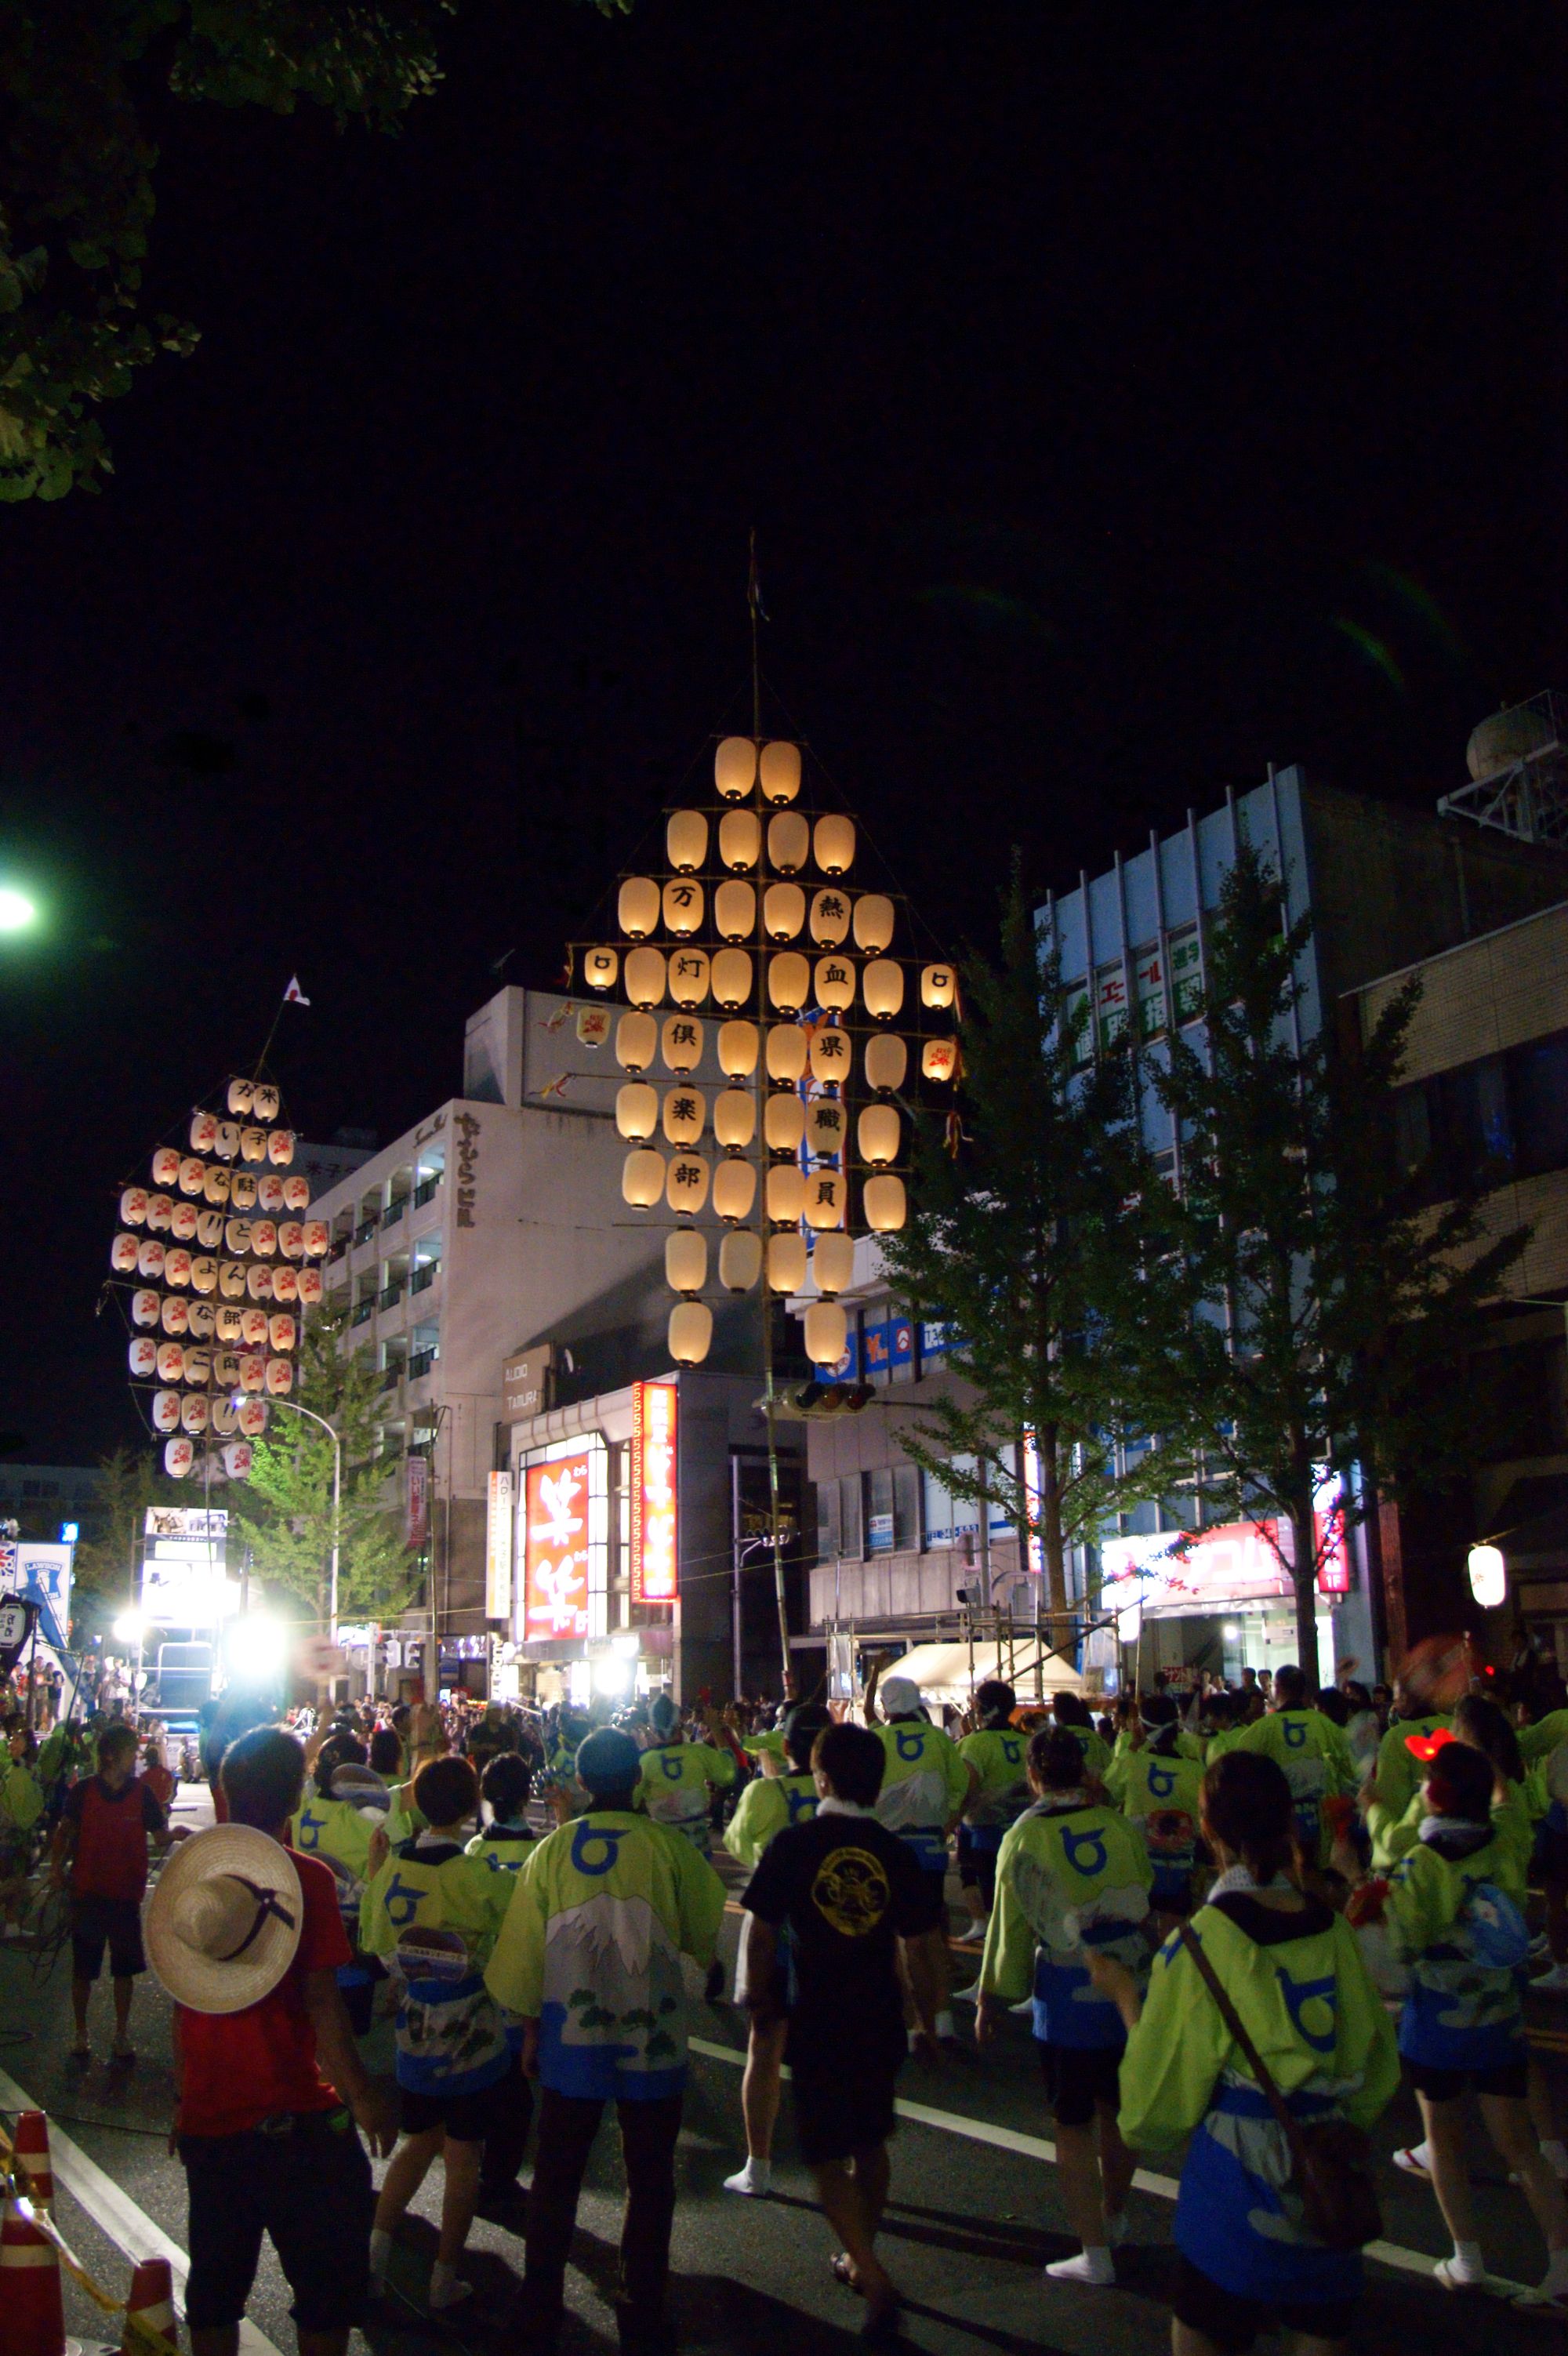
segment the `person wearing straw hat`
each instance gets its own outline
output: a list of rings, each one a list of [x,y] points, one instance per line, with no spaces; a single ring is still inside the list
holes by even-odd
[[[270,2236],[291,2289],[301,2356],[341,2356],[367,2294],[371,2197],[370,2169],[356,2124],[377,2154],[391,2152],[397,2122],[392,2091],[365,2072],[336,1981],[349,1951],[329,1869],[285,1846],[285,1834],[303,1794],[305,1757],[299,1741],[278,1729],[256,1729],[227,1749],[221,1771],[230,1820],[191,1837],[172,1858],[149,1900],[144,1931],[152,1970],[173,1998],[177,2107],[170,2140],[188,2170],[189,2270],[186,2304],[195,2356],[233,2356],[264,2235]]]

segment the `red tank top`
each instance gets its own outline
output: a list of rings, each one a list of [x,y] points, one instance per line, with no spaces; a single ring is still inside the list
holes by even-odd
[[[148,1871],[147,1841],[142,1785],[133,1778],[119,1794],[108,1794],[96,1776],[85,1784],[76,1844],[72,1888],[78,1897],[94,1896],[117,1901],[139,1901],[145,1890]]]

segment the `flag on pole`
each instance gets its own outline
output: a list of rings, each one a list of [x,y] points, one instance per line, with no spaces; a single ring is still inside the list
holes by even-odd
[[[308,1008],[311,1002],[302,991],[297,976],[291,978],[284,993],[283,1003],[295,1003]]]

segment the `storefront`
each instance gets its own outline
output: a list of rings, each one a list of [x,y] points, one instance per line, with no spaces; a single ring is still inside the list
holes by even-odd
[[[1219,1526],[1192,1534],[1171,1533],[1108,1540],[1101,1548],[1101,1607],[1113,1619],[1123,1678],[1147,1690],[1157,1670],[1174,1683],[1208,1671],[1238,1684],[1243,1668],[1273,1671],[1299,1658],[1289,1526],[1266,1518],[1257,1522]],[[1317,1580],[1316,1623],[1319,1674],[1326,1679],[1350,1659],[1364,1678],[1373,1674],[1374,1648],[1361,1535],[1354,1531],[1330,1541]]]

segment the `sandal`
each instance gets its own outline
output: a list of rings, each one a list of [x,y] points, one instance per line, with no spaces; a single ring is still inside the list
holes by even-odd
[[[852,2260],[846,2252],[840,2252],[830,2258],[830,2270],[836,2281],[845,2287],[860,2295],[860,2285],[854,2273]]]

